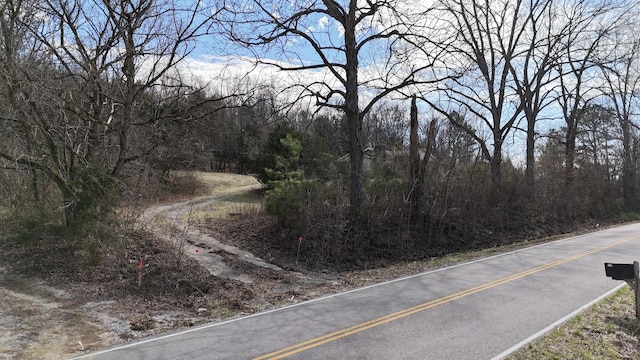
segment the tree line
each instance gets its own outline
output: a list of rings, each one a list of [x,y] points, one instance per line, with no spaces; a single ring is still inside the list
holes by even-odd
[[[638,209],[638,135],[637,124],[640,39],[635,31],[636,1],[524,1],[440,0],[423,5],[394,0],[348,1],[321,0],[303,4],[277,0],[187,4],[149,0],[40,1],[12,0],[1,3],[0,36],[0,188],[3,208],[15,210],[51,204],[66,226],[85,225],[111,215],[123,199],[151,196],[155,185],[170,181],[171,170],[230,171],[257,175],[266,185],[265,205],[287,237],[312,239],[307,246],[322,258],[371,254],[386,256],[422,256],[504,242],[511,236],[538,236],[557,231],[572,222],[635,216]],[[287,85],[287,99],[276,85],[226,88],[243,90],[216,91],[187,79],[179,66],[203,40],[223,41],[234,54],[255,55],[255,64],[271,66],[281,74],[303,74],[300,81]],[[311,99],[311,107],[298,106]]]

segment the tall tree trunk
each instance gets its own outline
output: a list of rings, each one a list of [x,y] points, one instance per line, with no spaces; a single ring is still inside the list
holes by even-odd
[[[420,155],[419,151],[418,124],[418,113],[416,101],[416,97],[414,95],[411,100],[410,121],[410,130],[409,179],[409,202],[412,216],[418,216],[422,210],[420,206],[423,196],[423,191],[422,180],[420,177]]]
[[[346,81],[344,109],[348,126],[348,132],[350,159],[350,217],[352,221],[357,219],[360,215],[361,209],[365,199],[364,186],[362,118],[359,107],[358,84],[358,69],[359,65],[358,56],[358,51],[356,37],[356,9],[357,1],[351,0],[349,12],[346,14],[345,25]]]
[[[535,126],[536,120],[532,115],[527,117],[527,128],[526,151],[526,167],[525,171],[526,197],[530,200],[535,200]]]
[[[502,194],[502,160],[503,162],[502,153],[502,140],[499,135],[495,137],[495,141],[493,151],[493,155],[490,160],[491,178],[490,198],[489,201],[491,206],[495,206],[499,204]]]
[[[571,118],[567,120],[567,132],[565,138],[565,186],[564,197],[563,199],[565,216],[570,220],[573,216],[573,206],[574,196],[575,170],[575,157],[577,120]]]
[[[425,196],[427,191],[425,182],[426,180],[426,172],[428,161],[431,156],[432,150],[435,142],[436,130],[436,123],[433,119],[429,126],[429,130],[427,136],[427,141],[424,158],[420,159],[418,129],[418,114],[416,102],[416,98],[413,96],[411,105],[410,124],[410,168],[409,179],[411,188],[409,198],[412,215],[422,219],[424,212],[423,204],[425,200]]]
[[[636,189],[636,184],[635,186],[636,179],[632,153],[632,138],[630,122],[627,116],[621,121],[623,137],[623,176],[622,180],[623,184],[623,194],[625,209],[629,211],[635,211],[638,209]]]

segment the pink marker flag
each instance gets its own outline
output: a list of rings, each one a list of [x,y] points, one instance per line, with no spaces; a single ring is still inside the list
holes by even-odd
[[[139,289],[141,286],[142,273],[143,267],[143,263],[142,259],[140,259],[139,264],[137,268],[137,274],[136,278],[138,286]]]

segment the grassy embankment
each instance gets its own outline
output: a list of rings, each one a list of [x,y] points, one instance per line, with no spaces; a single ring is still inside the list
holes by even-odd
[[[630,287],[626,285],[611,296],[589,308],[572,319],[549,333],[533,342],[528,344],[507,358],[512,360],[565,359],[640,359],[640,323],[636,320],[634,295]]]

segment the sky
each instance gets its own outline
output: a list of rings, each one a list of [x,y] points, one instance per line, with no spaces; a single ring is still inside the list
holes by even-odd
[[[245,49],[229,43],[217,43],[213,40],[207,43],[199,43],[189,57],[181,66],[181,71],[190,77],[208,85],[213,92],[223,93],[254,84],[264,84],[269,83],[280,89],[290,87],[298,84],[325,83],[334,88],[341,88],[336,77],[326,69],[303,70],[294,72],[277,71],[276,67],[261,64],[256,66],[255,61],[258,57],[263,61],[271,62],[287,67],[306,65],[316,65],[322,62],[318,55],[301,36],[288,37],[287,41],[268,47]],[[404,71],[397,65],[391,70],[390,65],[384,60],[388,58],[388,47],[377,42],[372,42],[360,49],[359,68],[359,77],[362,83],[360,95],[361,108],[379,92],[375,85],[381,83],[382,79],[398,81]],[[314,13],[300,20],[298,27],[308,36],[314,39],[317,44],[324,47],[323,53],[330,62],[345,63],[344,52],[335,50],[326,50],[332,47],[343,48],[344,38],[344,29],[340,23],[324,13]],[[357,37],[361,40],[380,30],[385,22],[387,27],[390,22],[377,15],[373,21],[364,21],[360,27]],[[300,99],[300,88],[280,92],[283,98]],[[276,0],[275,2],[306,9],[303,1]],[[260,31],[247,26],[245,35],[254,36]],[[285,17],[284,9],[280,8],[273,11],[275,17]],[[386,98],[385,101],[395,101],[394,98],[400,98],[399,93]],[[379,80],[365,84],[362,80],[375,78]],[[339,96],[334,96],[331,101],[338,102],[343,101]],[[274,1],[262,1],[262,5],[267,6]],[[399,0],[400,5],[405,0]]]

